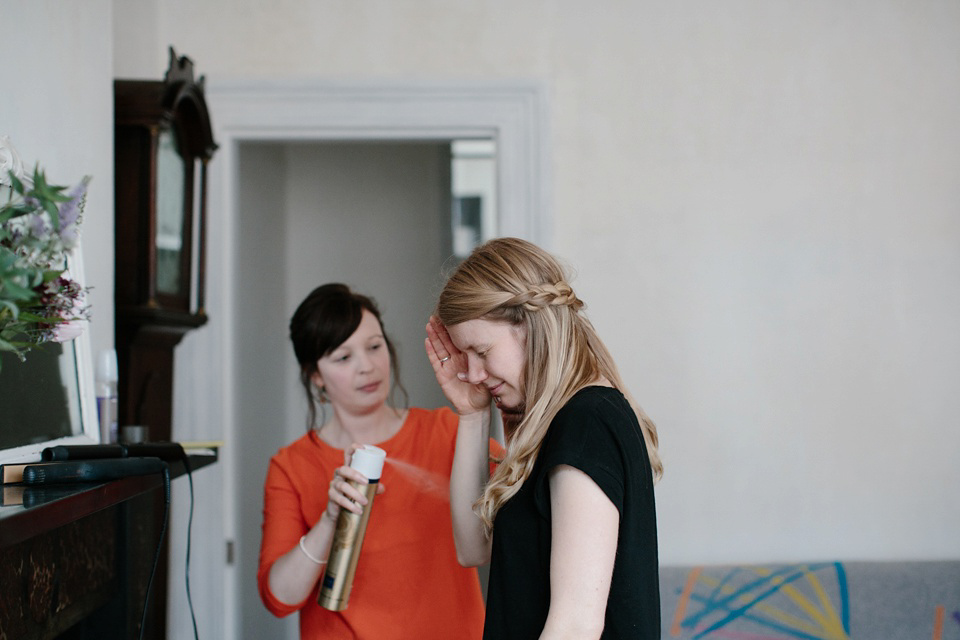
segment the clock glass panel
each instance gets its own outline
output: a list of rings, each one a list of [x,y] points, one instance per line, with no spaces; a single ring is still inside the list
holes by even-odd
[[[156,289],[158,293],[175,295],[182,293],[181,288],[182,279],[180,272],[184,230],[185,166],[177,145],[175,133],[172,129],[162,129],[158,137],[157,166],[156,176],[157,182],[156,251],[157,249]]]

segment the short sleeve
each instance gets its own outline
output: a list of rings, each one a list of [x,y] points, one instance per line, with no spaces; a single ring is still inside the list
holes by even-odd
[[[567,465],[582,471],[592,479],[608,497],[622,515],[624,498],[625,469],[622,450],[617,433],[617,417],[598,403],[575,397],[557,415],[551,424],[543,444],[538,462],[539,471],[536,475],[535,500],[538,509],[545,517],[550,515],[549,474],[552,469],[561,465]]]

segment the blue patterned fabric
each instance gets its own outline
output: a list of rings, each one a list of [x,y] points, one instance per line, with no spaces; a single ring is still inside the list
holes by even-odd
[[[789,640],[904,640],[911,639],[960,640],[960,561],[937,562],[828,562],[784,565],[711,565],[700,567],[660,567],[662,639],[679,640],[709,639],[748,640],[784,639]]]

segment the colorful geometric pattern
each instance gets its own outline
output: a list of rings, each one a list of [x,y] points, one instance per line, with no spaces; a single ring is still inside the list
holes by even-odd
[[[672,612],[664,610],[663,638],[689,640],[704,638],[735,640],[850,640],[855,637],[851,630],[851,599],[848,571],[841,562],[766,566],[762,565],[697,567],[689,570],[684,581],[683,574],[671,573],[671,588],[664,592],[666,604],[676,602]],[[890,593],[873,591],[878,587],[885,590],[898,580],[884,573],[882,585],[864,583],[864,565],[856,564],[860,598],[867,598],[867,610],[860,609],[860,632],[879,640],[875,623],[880,622],[886,638],[901,638],[903,630],[894,628],[898,622],[905,622],[911,630],[910,637],[949,640],[960,637],[960,611],[944,605],[930,606],[929,598],[933,593],[924,593],[925,581],[913,581],[896,602],[886,602]],[[951,562],[946,581],[948,588],[944,594],[951,601],[960,587],[960,576]],[[902,613],[907,613],[911,622],[902,619]],[[950,575],[957,575],[958,582],[954,582]]]
[[[839,562],[783,566],[772,568],[759,566],[726,568],[722,574],[714,575],[700,568],[692,570],[678,602],[670,632],[671,638],[735,638],[743,640],[757,640],[769,638],[793,638],[813,640],[846,640],[850,638],[849,602],[845,571]]]

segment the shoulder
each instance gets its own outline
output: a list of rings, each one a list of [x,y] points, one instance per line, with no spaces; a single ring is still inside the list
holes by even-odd
[[[270,470],[281,470],[289,475],[294,475],[306,468],[313,470],[318,466],[322,466],[325,458],[324,451],[325,446],[314,434],[306,433],[295,441],[279,449],[270,459]]]
[[[270,458],[266,473],[265,483],[268,494],[273,490],[302,492],[317,484],[317,478],[332,473],[332,469],[336,467],[338,459],[332,449],[329,454],[312,434],[305,434],[293,442],[281,448]]]
[[[433,428],[451,429],[456,430],[458,419],[456,414],[450,409],[446,407],[431,409],[413,407],[408,410],[408,414],[405,426],[423,426]]]
[[[304,454],[303,453],[316,446],[313,438],[310,433],[306,433],[291,443],[280,448],[271,459],[273,461],[286,461]]]
[[[554,437],[579,435],[585,438],[588,434],[595,435],[597,427],[603,427],[607,430],[617,431],[625,426],[635,426],[637,422],[636,415],[629,403],[620,391],[612,387],[592,386],[580,390],[559,410],[550,426],[550,432],[557,432]]]
[[[547,504],[546,489],[547,470],[559,465],[568,465],[586,473],[604,492],[618,509],[622,509],[626,486],[637,467],[648,464],[638,419],[630,404],[618,389],[594,386],[582,389],[567,402],[551,423],[543,443],[537,463],[542,471],[543,477],[538,485],[538,498],[542,504]]]
[[[594,386],[580,390],[561,409],[551,423],[541,449],[547,467],[557,464],[572,464],[579,467],[583,464],[594,463],[622,465],[625,458],[645,457],[645,449],[637,416],[629,402],[619,390],[609,387]]]
[[[557,416],[573,414],[597,412],[601,413],[620,412],[625,410],[632,413],[630,406],[623,394],[617,388],[602,386],[589,386],[578,391],[558,412]]]
[[[450,408],[427,409],[414,407],[409,409],[403,428],[396,438],[391,443],[405,449],[409,447],[416,449],[440,449],[445,451],[453,446],[455,442],[458,423],[458,417]]]

